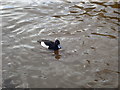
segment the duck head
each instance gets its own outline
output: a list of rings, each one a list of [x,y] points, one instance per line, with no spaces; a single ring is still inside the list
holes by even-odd
[[[58,49],[61,49],[60,42],[58,39],[56,40],[55,41],[55,47],[56,45]]]

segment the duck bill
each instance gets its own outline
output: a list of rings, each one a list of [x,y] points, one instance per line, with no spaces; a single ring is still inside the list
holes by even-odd
[[[58,47],[60,50],[62,48],[59,44]]]

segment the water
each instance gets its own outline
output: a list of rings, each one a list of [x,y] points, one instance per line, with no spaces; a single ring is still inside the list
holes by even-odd
[[[120,19],[118,16],[120,13],[118,10],[118,2],[77,2],[62,0],[53,0],[55,1],[49,0],[34,0],[36,1],[28,0],[21,1],[19,0],[10,1],[6,1],[1,1],[2,7],[1,5],[2,27],[2,67],[3,83],[2,87],[5,88],[55,88],[103,88],[118,87],[118,73],[119,75],[118,68],[118,26],[120,26],[118,22]],[[46,39],[54,41],[56,38],[60,40],[62,47],[57,56],[53,51],[47,50],[40,46],[37,40],[42,39]]]

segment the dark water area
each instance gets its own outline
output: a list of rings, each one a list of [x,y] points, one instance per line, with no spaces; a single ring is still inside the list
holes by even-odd
[[[120,17],[119,16],[120,12],[118,9],[120,5],[116,2],[76,2],[64,0],[34,0],[36,1],[28,0],[21,1],[19,0],[2,0],[0,3],[2,4],[0,14],[2,17],[2,43],[1,41],[2,47],[2,83],[3,81],[2,87],[5,88],[110,88],[110,87],[114,88],[118,87],[118,76],[120,72],[118,70],[118,33],[120,33],[118,30]],[[56,38],[60,40],[62,49],[56,52],[50,51],[42,47],[42,46],[36,41],[40,39],[45,39],[54,41]]]

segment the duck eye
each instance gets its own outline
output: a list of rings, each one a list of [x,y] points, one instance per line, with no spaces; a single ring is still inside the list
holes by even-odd
[[[57,40],[56,39],[55,44],[59,45],[61,43],[59,42],[61,41]]]

